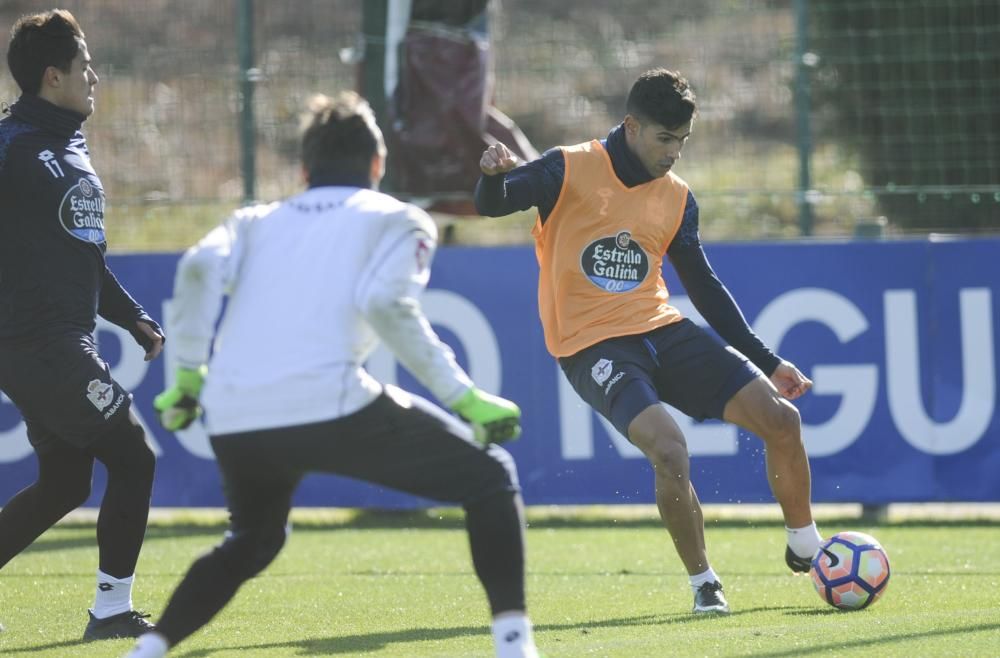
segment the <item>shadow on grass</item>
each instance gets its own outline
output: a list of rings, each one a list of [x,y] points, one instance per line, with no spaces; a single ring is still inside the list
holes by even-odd
[[[5,654],[25,653],[28,654],[35,653],[43,650],[60,649],[67,649],[71,647],[75,647],[92,644],[88,641],[86,641],[82,640],[68,640],[41,645],[34,645],[26,647],[14,648],[4,648],[0,653]]]
[[[810,654],[818,655],[830,652],[832,656],[851,649],[871,648],[903,641],[909,642],[923,639],[963,634],[973,632],[987,632],[1000,630],[1000,623],[986,623],[976,625],[945,629],[932,630],[914,633],[909,632],[896,635],[888,634],[879,637],[835,642],[824,644],[818,644],[810,647]],[[754,653],[755,658],[796,658],[802,655],[802,647],[792,649],[760,653]]]
[[[312,638],[260,644],[245,644],[192,650],[178,654],[178,658],[207,658],[220,650],[296,649],[297,655],[310,656],[346,654],[361,654],[382,650],[393,644],[445,640],[461,637],[481,636],[485,634],[484,626],[461,626],[435,629],[418,628],[393,631],[322,638]],[[693,615],[688,613],[671,615],[648,615],[566,624],[542,624],[535,627],[536,632],[578,631],[583,635],[596,628],[622,628],[638,626],[681,624],[716,623],[742,615],[765,611],[786,610],[789,615],[842,614],[835,611],[816,611],[786,606],[782,607],[763,607],[738,611],[722,618],[712,615]],[[833,652],[930,638],[1000,630],[1000,623],[986,623],[915,633],[888,634],[879,637],[835,642],[811,647],[813,653]],[[6,649],[4,653],[33,653],[44,650],[69,648],[89,643],[79,640],[58,642],[21,648]],[[801,655],[801,647],[785,650],[753,654],[758,658],[791,658]]]
[[[386,649],[389,645],[440,640],[447,640],[459,637],[484,636],[488,634],[484,626],[428,629],[415,628],[384,632],[323,638],[311,638],[273,643],[240,645],[192,650],[178,654],[178,658],[207,658],[215,652],[224,650],[297,649],[297,655],[305,656],[346,654],[359,655]],[[648,615],[565,624],[542,624],[534,626],[536,632],[578,631],[586,635],[591,629],[676,624],[712,623],[721,618],[715,615],[696,615],[684,613],[672,615]],[[729,618],[761,611],[786,608],[755,608],[736,612],[723,618]]]
[[[73,524],[64,527],[73,530],[70,537],[59,531],[58,525],[55,532],[48,531],[25,549],[24,553],[57,551],[78,548],[97,547],[96,534],[92,532],[83,533],[78,531],[84,526]],[[160,540],[173,540],[179,538],[204,536],[221,538],[227,526],[223,523],[209,525],[189,524],[167,525],[152,525],[148,527],[145,542],[152,542]]]

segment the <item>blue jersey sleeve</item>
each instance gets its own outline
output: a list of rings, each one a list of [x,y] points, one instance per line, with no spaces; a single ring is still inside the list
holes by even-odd
[[[693,195],[689,192],[681,227],[667,251],[667,255],[694,306],[724,341],[744,354],[767,375],[773,373],[780,360],[752,330],[732,296],[713,270],[701,245],[698,230],[699,221],[698,208]]]
[[[98,303],[98,314],[107,320],[127,330],[144,350],[148,352],[153,347],[151,339],[137,327],[136,323],[141,321],[152,327],[163,338],[162,328],[155,322],[123,287],[109,268],[105,266],[103,274]]]
[[[699,209],[693,193],[689,190],[687,196],[683,215],[681,225],[670,247],[676,246],[696,246],[700,244],[699,227]]]
[[[545,152],[540,158],[519,166],[505,174],[499,174],[492,176],[482,175],[477,183],[474,198],[477,210],[481,215],[495,217],[502,216],[537,206],[543,221],[548,217],[557,202],[565,176],[565,163],[563,151],[557,147]]]
[[[0,172],[4,171],[8,158],[8,152],[13,142],[19,135],[37,130],[34,126],[10,118],[6,118],[0,122]]]

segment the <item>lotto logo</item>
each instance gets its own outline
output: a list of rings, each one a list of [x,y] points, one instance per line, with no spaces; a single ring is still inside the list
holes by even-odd
[[[46,149],[41,152],[37,156],[44,164],[53,177],[58,178],[64,177],[64,173],[55,155],[52,151]]]

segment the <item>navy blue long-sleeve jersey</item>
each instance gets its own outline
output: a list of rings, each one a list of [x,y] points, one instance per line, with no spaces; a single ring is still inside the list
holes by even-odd
[[[104,224],[105,198],[103,187],[91,164],[86,142],[80,130],[84,117],[34,96],[24,95],[9,109],[9,115],[0,121],[0,340],[26,340],[70,333],[93,333],[97,314],[126,329],[148,350],[149,340],[135,328],[137,319],[159,328],[123,288],[107,266]]]
[[[725,341],[740,351],[767,374],[773,373],[780,360],[752,331],[730,293],[712,269],[701,245],[699,234],[699,210],[694,196],[689,190],[681,226],[667,250],[667,255],[694,306]],[[554,148],[547,151],[537,160],[521,165],[503,175],[481,176],[475,189],[475,204],[479,213],[486,216],[501,216],[536,206],[543,224],[556,205],[565,175],[565,161],[562,149]],[[611,130],[606,139],[601,141],[609,155],[617,177],[629,188],[654,180],[626,143],[623,124]]]

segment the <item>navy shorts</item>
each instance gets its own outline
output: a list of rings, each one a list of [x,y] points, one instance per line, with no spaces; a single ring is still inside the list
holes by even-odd
[[[737,350],[721,344],[706,331],[687,319],[642,334],[610,338],[558,360],[569,381],[581,398],[611,422],[627,438],[628,426],[637,415],[647,408],[662,401],[699,421],[709,418],[722,419],[726,403],[749,382],[762,375],[761,371]]]
[[[82,449],[104,435],[121,420],[129,417],[132,396],[111,377],[110,368],[98,353],[92,337],[86,334],[74,334],[16,343],[0,342],[0,388],[18,408],[26,422],[29,440],[36,451],[44,450],[47,444],[61,440]]]

